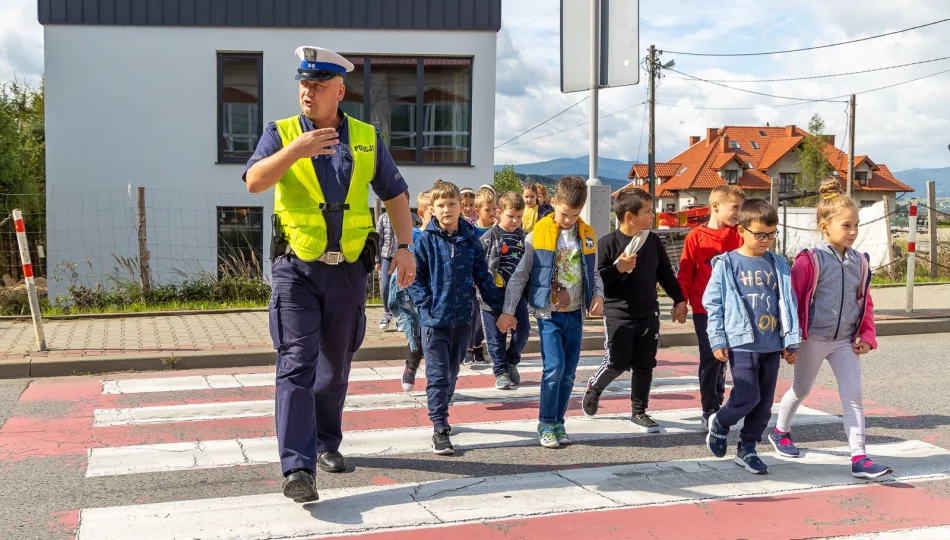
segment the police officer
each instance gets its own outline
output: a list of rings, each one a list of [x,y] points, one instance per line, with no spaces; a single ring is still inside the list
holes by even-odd
[[[369,207],[369,186],[385,204],[399,244],[389,272],[397,272],[400,286],[408,286],[415,276],[415,259],[409,249],[412,223],[407,199],[403,194],[407,186],[375,128],[343,113],[338,107],[345,94],[344,78],[354,65],[333,51],[307,46],[297,48],[300,114],[268,125],[243,175],[249,192],[259,193],[275,187],[275,222],[269,326],[277,353],[275,417],[285,496],[300,502],[316,501],[315,467],[327,472],[343,472],[347,466],[338,449],[342,439],[342,415],[353,353],[361,346],[365,331],[365,301],[368,273],[376,259],[372,247],[375,231]]]

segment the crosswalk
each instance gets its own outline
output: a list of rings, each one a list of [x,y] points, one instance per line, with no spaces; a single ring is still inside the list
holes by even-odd
[[[540,358],[526,358],[521,368],[524,384],[513,391],[496,390],[487,368],[463,368],[450,414],[458,457],[433,457],[430,450],[431,428],[425,414],[425,380],[420,375],[414,392],[404,392],[398,384],[402,369],[396,364],[354,367],[344,415],[343,453],[354,472],[318,478],[320,501],[300,506],[282,496],[274,480],[267,489],[234,487],[226,496],[207,496],[200,488],[214,471],[275,471],[279,459],[273,429],[273,373],[217,371],[184,376],[157,374],[98,378],[84,399],[80,439],[85,445],[84,478],[99,485],[149,478],[135,485],[157,486],[134,502],[78,508],[76,540],[266,539],[352,536],[371,538],[568,538],[589,530],[598,538],[788,538],[836,537],[873,540],[950,538],[950,519],[924,509],[936,499],[950,503],[950,495],[915,488],[950,481],[950,451],[921,440],[896,440],[869,446],[869,453],[895,468],[897,475],[877,484],[850,477],[847,447],[817,447],[798,459],[782,459],[759,447],[771,472],[761,476],[748,474],[729,459],[714,459],[703,449],[695,363],[661,360],[651,397],[651,414],[663,430],[649,435],[629,421],[629,381],[618,380],[602,398],[600,415],[586,418],[578,406],[586,378],[601,360],[598,356],[583,357],[566,426],[575,443],[570,450],[539,450],[536,435]],[[844,498],[898,506],[903,516],[899,525],[868,518],[845,520],[860,509],[837,504]],[[492,465],[479,470],[477,461],[513,460],[519,449],[540,456],[545,462],[495,475]],[[798,428],[829,426],[840,431],[840,417],[816,408],[802,407],[795,421]],[[387,461],[410,471],[418,463],[420,475],[363,478],[358,471]],[[653,461],[625,461],[623,451],[627,445],[653,449]],[[158,485],[193,486],[167,498]],[[602,463],[578,462],[578,452],[605,456]],[[33,393],[38,401],[54,394],[41,388]],[[827,516],[832,526],[816,522],[813,516]]]

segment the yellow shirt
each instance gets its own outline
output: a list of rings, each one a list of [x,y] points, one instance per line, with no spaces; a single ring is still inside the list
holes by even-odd
[[[538,206],[533,207],[525,206],[523,214],[522,228],[523,228],[525,232],[531,232],[536,224],[538,217]]]

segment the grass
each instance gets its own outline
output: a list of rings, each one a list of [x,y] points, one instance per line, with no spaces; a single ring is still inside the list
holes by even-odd
[[[260,308],[267,307],[267,301],[248,301],[237,300],[233,301],[175,301],[152,303],[139,302],[123,305],[111,305],[83,308],[72,307],[68,309],[58,306],[43,305],[43,316],[80,315],[89,314],[128,313],[137,313],[169,311],[210,310],[233,309]]]
[[[906,277],[902,276],[896,279],[892,279],[885,275],[879,274],[872,275],[871,285],[906,284]],[[946,276],[940,276],[936,278],[931,278],[927,275],[916,274],[915,279],[915,283],[934,283],[932,282],[950,283],[950,277]]]

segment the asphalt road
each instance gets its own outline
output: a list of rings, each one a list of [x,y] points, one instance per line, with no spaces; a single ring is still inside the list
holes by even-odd
[[[85,479],[85,455],[75,455],[21,459],[8,456],[0,464],[0,538],[26,540],[70,538],[74,531],[76,509],[143,503],[269,493],[277,492],[280,473],[278,464]],[[461,450],[456,456],[447,458],[426,453],[400,456],[350,458],[348,472],[337,475],[319,474],[319,484],[323,489],[444,479],[455,477],[501,475],[603,464],[661,461],[707,456],[703,434],[690,434],[610,440],[576,445],[554,451],[535,446],[511,448]],[[869,413],[869,444],[919,438],[950,449],[950,369],[947,365],[950,334],[881,338],[880,349],[865,358],[864,393]],[[12,417],[37,417],[54,421],[67,415],[72,404],[47,401],[18,401],[30,380],[1,380],[0,385],[0,424]],[[847,443],[840,423],[796,428],[796,442],[813,448],[841,446]],[[826,364],[816,385],[835,390],[833,375]],[[674,363],[657,371],[657,377],[669,376],[689,365]],[[820,408],[826,412],[840,414],[840,407],[826,399],[829,404]],[[134,406],[141,397],[124,396],[120,406]],[[790,380],[792,370],[784,365],[780,377]],[[670,349],[694,356],[695,348]],[[578,380],[588,377],[592,370],[578,372]],[[404,413],[424,416],[426,411],[416,409]],[[40,442],[45,436],[40,428],[35,435]],[[74,377],[77,382],[88,378]]]

